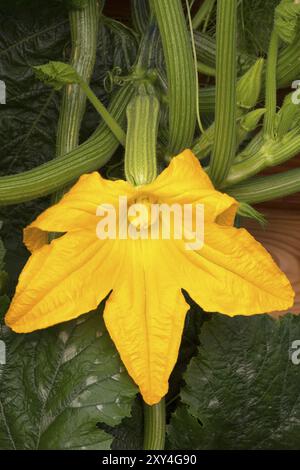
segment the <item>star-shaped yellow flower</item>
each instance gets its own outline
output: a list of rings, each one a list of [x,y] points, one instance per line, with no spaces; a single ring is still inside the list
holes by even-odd
[[[286,276],[281,272],[265,249],[244,229],[233,228],[233,224],[238,204],[234,199],[215,190],[209,178],[191,151],[187,150],[172,160],[169,166],[151,184],[135,187],[124,181],[111,181],[103,179],[97,172],[82,176],[60,202],[43,213],[25,229],[24,242],[32,253],[20,276],[16,291],[6,318],[6,324],[17,332],[29,332],[69,320],[94,309],[110,293],[105,306],[104,317],[107,328],[129,373],[138,385],[145,401],[149,404],[155,404],[167,393],[169,377],[177,358],[186,313],[189,307],[185,301],[181,289],[185,290],[207,312],[218,312],[230,315],[247,315],[287,309],[293,304],[294,292]],[[146,200],[169,204],[204,203],[205,217],[205,231],[204,246],[198,250],[187,250],[183,239],[112,239],[100,240],[96,235],[96,228],[99,218],[96,214],[97,207],[102,204],[118,205],[119,196],[126,196],[129,201]],[[48,232],[63,232],[62,236],[47,244]]]

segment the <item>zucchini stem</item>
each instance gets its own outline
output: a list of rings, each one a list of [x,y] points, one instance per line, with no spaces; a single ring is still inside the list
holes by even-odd
[[[165,444],[166,421],[165,410],[165,401],[163,398],[158,404],[151,406],[144,404],[144,444],[143,446],[144,450],[164,450]]]
[[[215,138],[212,153],[210,167],[210,176],[217,187],[219,187],[227,176],[235,156],[236,146],[236,59],[237,11],[237,0],[218,0],[217,5],[217,46],[216,69],[216,96],[215,119]]]
[[[99,19],[99,6],[97,0],[91,0],[84,9],[69,9],[69,19],[71,34],[71,42],[72,46],[70,63],[75,70],[87,82],[89,82],[94,68],[96,57],[97,39]],[[86,105],[86,99],[84,93],[78,84],[69,84],[64,87],[57,130],[56,158],[59,158],[77,147],[79,142],[79,133]],[[53,194],[52,201],[54,204],[61,198],[65,191],[63,188]]]
[[[126,138],[126,134],[118,123],[94,93],[88,84],[84,80],[80,80],[79,84],[89,100],[94,107],[115,136],[124,147],[125,147]]]
[[[189,148],[192,144],[196,123],[196,80],[192,49],[181,0],[150,0],[150,4],[156,17],[161,37],[167,71],[169,114],[169,139],[168,150],[170,155],[174,155],[186,148]]]
[[[272,175],[252,178],[242,183],[226,189],[226,192],[235,198],[240,202],[245,202],[251,204],[261,203],[275,199],[285,197],[300,191],[300,168],[296,168],[288,171]]]

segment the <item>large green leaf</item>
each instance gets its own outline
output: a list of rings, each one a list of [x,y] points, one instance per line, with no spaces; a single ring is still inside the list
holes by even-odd
[[[31,67],[45,62],[49,59],[56,60],[62,60],[69,40],[69,29],[67,11],[56,3],[48,2],[43,8],[35,9],[23,7],[16,7],[14,15],[0,12],[0,78],[6,82],[7,98],[5,105],[0,106],[0,131],[1,147],[0,151],[1,171],[6,174],[23,170],[34,166],[52,158],[55,153],[56,128],[59,110],[59,95],[36,79]]]
[[[131,407],[137,390],[124,369],[117,352],[105,328],[100,309],[75,320],[37,333],[25,335],[16,335],[3,326],[0,338],[6,343],[7,364],[0,367],[0,449],[108,449],[112,441],[112,436],[97,426],[98,421],[110,427],[119,424],[124,417],[130,415]]]
[[[300,365],[292,361],[293,349],[293,342],[300,339],[300,317],[290,315],[277,321],[266,315],[259,316],[229,318],[223,315],[214,315],[212,319],[204,324],[200,336],[200,345],[197,356],[193,358],[184,377],[186,384],[181,393],[182,403],[173,415],[168,430],[171,449],[299,449],[300,423]]]
[[[238,19],[238,48],[240,52],[256,56],[260,56],[263,54],[267,53],[268,49],[271,32],[273,28],[274,18],[274,11],[280,0],[239,0]]]

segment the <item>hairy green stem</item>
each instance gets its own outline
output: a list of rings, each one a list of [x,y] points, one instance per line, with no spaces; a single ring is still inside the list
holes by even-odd
[[[125,133],[121,127],[97,97],[93,92],[89,86],[85,81],[81,80],[79,84],[81,88],[91,103],[98,112],[104,121],[119,141],[124,147],[125,145],[126,137]]]
[[[190,38],[188,32],[182,5],[181,0],[150,0],[150,4],[155,14],[160,31],[166,64],[168,87],[169,119],[169,152],[174,155],[184,149],[191,146],[194,134],[196,121],[196,107],[197,103],[196,88],[196,78],[194,70],[194,63]]]
[[[97,37],[99,17],[99,6],[97,0],[90,0],[86,8],[82,9],[70,9],[69,14],[72,47],[71,54],[70,63],[85,82],[89,82],[93,71],[96,57]],[[85,94],[78,84],[70,84],[65,86],[62,98],[61,110],[58,124],[57,137],[57,158],[71,151],[78,145],[80,128],[83,116],[85,110],[86,100]]]
[[[202,125],[199,106],[199,90],[198,69],[197,58],[194,39],[192,21],[190,8],[189,4],[189,0],[186,0],[186,7],[190,32],[192,48],[193,57],[195,74],[196,94],[196,116],[199,129],[202,134],[204,131],[204,129]]]
[[[263,176],[250,179],[242,183],[226,189],[226,192],[235,198],[239,201],[251,204],[259,203],[290,195],[300,191],[300,168],[297,168],[284,172],[268,176]]]
[[[237,23],[237,0],[218,0],[217,7],[217,49],[216,72],[216,96],[215,119],[215,137],[210,166],[210,175],[212,179],[217,186],[221,184],[227,176],[235,155],[236,145],[236,45]]]
[[[99,18],[99,5],[98,0],[90,0],[85,8],[81,9],[70,9],[69,14],[69,19],[71,34],[71,43],[72,45],[70,63],[77,73],[82,77],[85,82],[89,82],[92,74],[96,58],[97,38]],[[64,87],[57,131],[56,157],[58,158],[68,153],[78,146],[80,129],[85,109],[86,103],[85,93],[78,84],[69,84]],[[57,202],[64,193],[63,189],[53,195],[52,201]]]
[[[165,421],[166,423],[165,408],[165,401],[163,398],[158,404],[151,406],[144,404],[144,444],[143,446],[144,450],[164,450],[165,444],[165,435],[166,429]]]
[[[253,176],[267,168],[279,165],[290,159],[299,153],[300,149],[300,138],[298,130],[293,130],[286,134],[283,139],[276,141],[273,140],[265,141],[259,150],[255,154],[248,157],[246,156],[231,167],[230,173],[222,187],[227,187],[241,182]]]
[[[258,59],[237,82],[236,97],[236,102],[237,108],[236,112],[237,126],[237,148],[247,135],[247,133],[254,130],[261,116],[264,114],[265,110],[256,110],[250,113],[248,111],[256,105],[261,90],[262,74],[263,66],[264,62],[263,59]],[[204,158],[209,155],[214,144],[215,136],[215,123],[213,123],[201,136],[196,144],[194,144],[193,151],[200,158]]]

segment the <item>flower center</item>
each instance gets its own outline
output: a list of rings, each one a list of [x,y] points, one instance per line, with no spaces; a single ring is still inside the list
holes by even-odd
[[[153,210],[152,209],[155,202],[151,197],[147,196],[138,196],[134,201],[128,208],[128,220],[130,224],[131,224],[139,230],[145,230],[154,223],[156,218]]]

